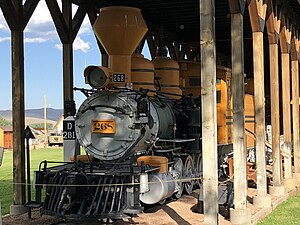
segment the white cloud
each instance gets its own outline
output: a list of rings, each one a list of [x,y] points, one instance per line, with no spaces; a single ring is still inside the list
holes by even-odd
[[[73,44],[73,49],[76,50],[80,50],[85,53],[90,49],[90,45],[89,42],[86,42],[84,41],[78,36],[75,40]]]
[[[46,39],[40,38],[25,38],[24,41],[26,43],[42,43],[48,41]]]
[[[73,49],[74,51],[79,50],[85,53],[90,49],[90,44],[89,42],[85,42],[85,41],[80,38],[82,37],[77,36],[77,37],[74,42],[73,45]],[[55,47],[56,48],[60,50],[62,50],[62,44],[56,44]]]
[[[40,1],[38,5],[28,23],[25,29],[25,41],[28,43],[40,43],[48,41],[58,40],[60,41],[53,21],[45,1]],[[79,31],[77,36],[82,35],[90,34],[92,33],[90,24],[87,16],[86,16]],[[9,28],[4,18],[2,11],[0,9],[0,31],[2,35],[5,34],[10,33]],[[82,45],[78,48],[84,52],[89,49],[89,45],[82,43],[77,43],[76,45]],[[74,17],[78,7],[73,4],[72,12]],[[60,8],[61,6],[61,1],[58,1]],[[74,44],[75,45],[75,41]]]
[[[10,41],[12,39],[9,37],[0,37],[0,43],[6,41]]]
[[[56,44],[55,47],[57,49],[62,50],[62,44]]]

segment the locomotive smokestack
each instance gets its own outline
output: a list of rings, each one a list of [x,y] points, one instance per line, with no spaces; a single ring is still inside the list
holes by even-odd
[[[148,30],[145,22],[141,14],[140,9],[136,8],[119,6],[113,6],[109,7],[105,7],[100,9],[100,13],[94,24],[93,28],[96,35],[98,39],[101,43],[109,55],[109,66],[114,72],[113,78],[112,82],[119,82],[123,87],[125,83],[131,83],[131,56],[138,45]],[[123,73],[125,76],[125,81],[123,78]]]

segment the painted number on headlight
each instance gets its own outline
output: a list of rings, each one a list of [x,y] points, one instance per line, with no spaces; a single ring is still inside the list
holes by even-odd
[[[92,133],[109,134],[115,134],[116,130],[116,125],[114,120],[92,120]]]

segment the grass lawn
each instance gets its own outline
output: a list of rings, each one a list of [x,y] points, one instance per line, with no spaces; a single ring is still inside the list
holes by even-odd
[[[9,214],[10,206],[13,202],[13,184],[12,186],[13,172],[12,168],[13,152],[11,151],[5,151],[4,154],[2,166],[0,168],[0,198],[2,210],[2,215]],[[30,154],[31,160],[31,166],[30,164],[31,172],[31,183],[33,178],[33,171],[38,169],[40,162],[44,160],[55,161],[63,161],[63,148],[42,148],[40,149],[31,150]],[[32,195],[32,199],[34,199],[35,195]]]
[[[300,225],[300,194],[296,194],[298,195],[291,197],[286,201],[275,209],[269,216],[265,218],[262,222],[258,223],[258,225]]]

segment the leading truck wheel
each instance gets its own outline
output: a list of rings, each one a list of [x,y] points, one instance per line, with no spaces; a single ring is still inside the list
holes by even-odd
[[[195,180],[194,182],[195,174],[195,169],[194,162],[191,156],[189,155],[184,155],[182,158],[184,164],[183,171],[183,175],[184,189],[185,193],[189,194],[189,196],[192,192],[194,188],[194,186]]]
[[[183,163],[181,158],[175,158],[174,161],[174,170],[177,171],[176,175],[174,177],[175,180],[177,185],[177,191],[172,197],[176,199],[177,199],[181,198],[183,191],[183,184],[182,180],[183,174]]]

